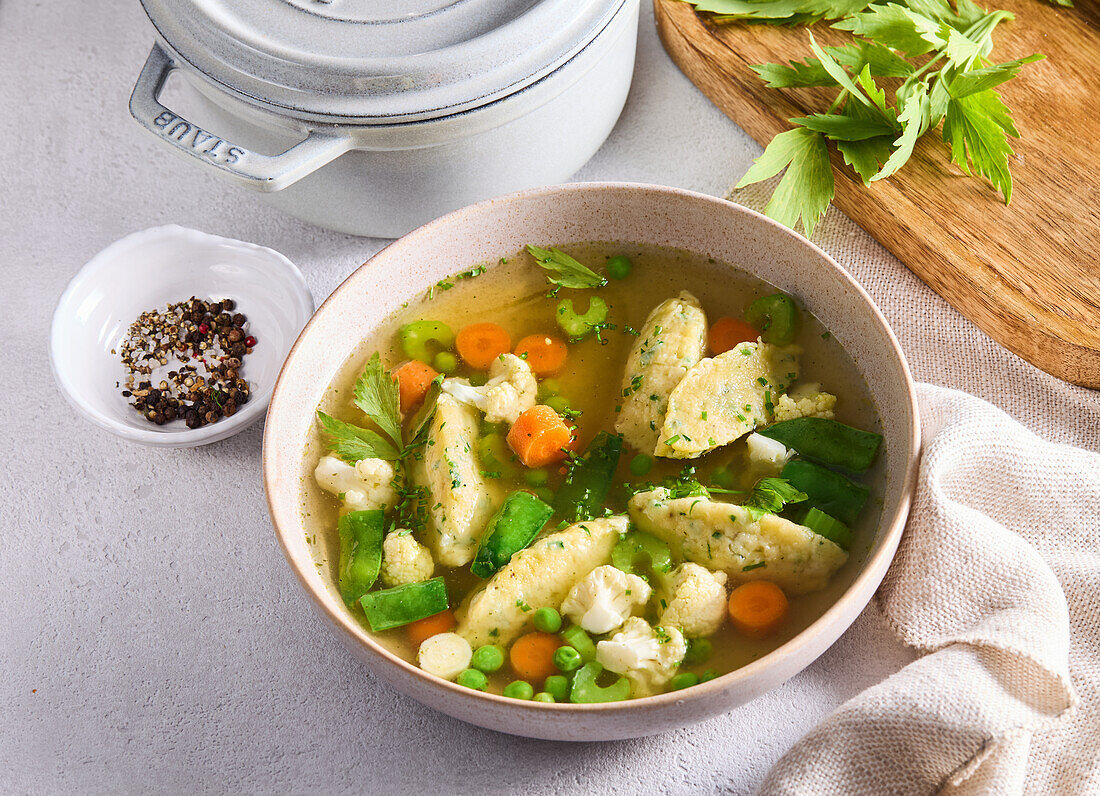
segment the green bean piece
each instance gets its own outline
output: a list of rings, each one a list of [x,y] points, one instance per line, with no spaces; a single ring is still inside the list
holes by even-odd
[[[630,697],[630,683],[625,677],[619,676],[611,686],[602,687],[598,685],[597,680],[604,670],[602,664],[592,661],[585,664],[575,673],[570,694],[570,701],[574,703],[585,704],[622,701]]]
[[[670,680],[670,690],[674,691],[686,688],[699,684],[700,680],[699,676],[690,672],[684,672],[676,675]]]
[[[699,679],[700,683],[704,683],[714,679],[718,676],[716,671],[713,669],[708,669],[701,675]]]
[[[777,440],[807,459],[853,472],[864,472],[870,467],[874,460],[883,438],[880,434],[863,431],[831,419],[815,417],[801,417],[774,423],[758,431],[761,435]]]
[[[450,607],[445,584],[441,576],[429,580],[407,584],[383,590],[369,592],[363,595],[360,602],[372,631],[376,632],[404,625],[439,613]]]
[[[578,342],[586,338],[596,329],[597,325],[605,323],[608,316],[608,306],[602,298],[592,295],[589,299],[589,305],[587,311],[581,314],[576,311],[572,299],[564,299],[559,302],[556,312],[557,324],[569,338],[571,342]]]
[[[535,691],[529,682],[522,680],[516,680],[506,685],[503,690],[503,696],[510,698],[524,700],[532,700]]]
[[[533,617],[533,624],[536,630],[546,633],[557,633],[560,629],[562,625],[562,619],[560,613],[552,607],[542,607],[537,610]]]
[[[546,398],[542,403],[548,406],[561,415],[565,416],[571,409],[570,401],[566,397],[559,395],[554,395]]]
[[[638,454],[633,457],[629,464],[629,470],[635,476],[643,476],[650,472],[655,462],[654,457],[644,454]]]
[[[641,531],[630,531],[618,542],[612,552],[612,564],[622,571],[633,574],[638,574],[637,569],[642,564],[657,573],[668,573],[672,567],[671,551],[667,543],[648,533]]]
[[[746,321],[761,332],[762,340],[777,345],[787,345],[793,342],[799,327],[799,310],[792,298],[784,293],[777,293],[754,300],[743,313]]]
[[[488,683],[488,678],[484,673],[476,669],[468,668],[459,673],[456,679],[457,684],[471,689],[484,691],[487,687]]]
[[[572,466],[564,482],[559,489],[553,505],[556,513],[573,522],[603,515],[604,502],[611,488],[623,445],[622,436],[600,431],[590,444],[583,457]]]
[[[432,363],[435,370],[442,373],[450,375],[457,371],[459,364],[457,356],[449,351],[440,351],[434,357]]]
[[[866,486],[854,482],[839,473],[807,461],[795,460],[788,463],[781,472],[781,478],[785,479],[794,487],[807,495],[809,505],[850,526],[855,523],[870,493]]]
[[[596,647],[594,643],[585,631],[579,625],[573,625],[560,633],[563,640],[570,646],[580,654],[581,658],[585,663],[595,659],[596,651]]]
[[[352,511],[339,519],[338,528],[340,543],[338,573],[338,584],[341,595],[347,605],[352,606],[373,586],[379,574],[382,560],[382,544],[384,536],[384,514],[382,510]]]
[[[608,275],[613,279],[620,280],[626,279],[630,274],[632,270],[632,262],[629,257],[622,255],[616,255],[609,258],[606,266]]]
[[[529,545],[542,529],[553,514],[551,506],[529,492],[518,490],[509,494],[487,523],[476,556],[470,566],[470,572],[481,578],[488,578],[508,563],[512,556]]]
[[[455,337],[453,331],[445,324],[438,321],[422,320],[406,324],[401,327],[399,334],[403,351],[410,358],[419,360],[426,363],[432,362],[435,353],[452,349]]]
[[[503,666],[505,658],[504,650],[498,645],[485,645],[476,649],[473,654],[471,660],[471,668],[477,669],[485,673],[491,673],[497,671]]]
[[[557,649],[553,656],[553,664],[561,671],[566,672],[570,672],[579,668],[583,662],[579,652],[571,646],[562,646]]]
[[[704,663],[712,655],[713,645],[709,638],[696,638],[688,640],[688,648],[682,663],[690,665]]]
[[[493,431],[481,437],[478,442],[477,447],[478,458],[482,472],[498,473],[501,478],[513,478],[519,473],[519,467],[503,433]]]
[[[554,703],[557,701],[553,695],[545,691],[534,694],[533,701],[543,703]]]
[[[815,507],[811,507],[801,520],[801,524],[819,535],[829,539],[847,551],[850,547],[852,535],[850,529],[838,520],[823,512]]]
[[[546,678],[544,682],[544,692],[548,693],[553,696],[557,702],[564,702],[568,700],[570,685],[568,678],[562,675],[551,675]]]

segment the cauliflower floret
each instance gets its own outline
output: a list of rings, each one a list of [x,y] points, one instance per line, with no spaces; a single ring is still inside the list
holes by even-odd
[[[472,387],[466,379],[452,378],[444,380],[441,388],[458,401],[475,407],[485,413],[485,421],[492,423],[514,423],[520,414],[536,404],[538,387],[536,379],[527,363],[513,354],[506,353],[494,360],[490,370],[490,379],[483,387]]]
[[[780,396],[774,410],[774,421],[780,421],[803,417],[815,417],[827,419],[834,419],[834,408],[837,402],[837,396],[821,391],[819,383],[806,383],[795,388],[788,393]]]
[[[584,578],[574,585],[561,607],[562,612],[589,633],[602,634],[618,629],[637,609],[644,608],[652,592],[648,583],[638,576],[626,573],[611,565],[603,565],[594,569]]]
[[[463,637],[451,632],[433,635],[420,644],[417,655],[420,668],[429,673],[447,680],[453,680],[464,670],[469,667],[472,657],[472,647]]]
[[[772,475],[778,475],[784,466],[794,455],[794,451],[788,449],[780,442],[753,431],[746,439],[748,463],[753,470]]]
[[[633,696],[640,697],[658,693],[671,678],[686,654],[687,644],[683,634],[676,628],[651,627],[644,619],[631,616],[620,631],[609,640],[600,641],[597,646],[596,660],[607,670],[624,675],[631,683]]]
[[[383,542],[383,558],[380,571],[380,577],[384,585],[392,587],[423,581],[431,578],[434,571],[434,561],[428,548],[421,544],[406,530],[399,530],[388,533]]]
[[[721,627],[727,612],[727,598],[725,587],[727,576],[725,572],[712,572],[699,565],[689,562],[681,565],[670,575],[669,598],[658,619],[663,627],[680,627],[687,638],[698,638],[712,635]]]
[[[395,506],[396,494],[392,483],[395,473],[393,466],[383,459],[371,458],[360,460],[353,466],[331,454],[320,458],[313,475],[321,488],[339,497],[345,509],[352,511],[369,510]]]

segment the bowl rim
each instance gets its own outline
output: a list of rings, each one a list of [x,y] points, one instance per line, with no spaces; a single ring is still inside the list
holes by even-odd
[[[852,622],[866,608],[882,581],[892,561],[905,528],[914,495],[921,450],[920,417],[914,382],[906,357],[889,323],[865,289],[832,257],[802,235],[750,208],[715,196],[669,186],[621,181],[564,183],[525,190],[485,200],[448,213],[387,244],[345,278],[324,301],[296,339],[277,378],[268,411],[268,418],[280,408],[279,397],[287,366],[316,319],[355,276],[388,249],[419,233],[453,221],[456,217],[479,213],[494,206],[564,193],[620,191],[639,191],[659,197],[670,196],[713,204],[742,213],[784,235],[794,237],[831,265],[864,301],[887,338],[901,370],[909,412],[908,454],[899,501],[891,517],[879,519],[883,543],[877,552],[869,555],[852,582],[830,607],[812,623],[782,645],[746,665],[684,691],[670,692],[616,702],[591,704],[541,703],[511,698],[467,688],[427,673],[385,648],[346,611],[332,611],[315,591],[307,576],[314,566],[297,561],[287,542],[288,531],[279,524],[269,484],[276,423],[265,423],[261,462],[268,509],[279,545],[296,577],[317,610],[342,633],[341,641],[353,643],[433,688],[439,688],[460,699],[476,702],[484,700],[519,711],[608,714],[647,708],[656,709],[708,697],[775,666],[777,660],[814,646],[820,637],[827,634],[836,620],[854,608]],[[808,666],[834,642],[835,638],[804,665]],[[851,620],[837,635],[837,639],[851,626]]]
[[[290,309],[300,318],[312,319],[315,303],[304,277],[296,265],[280,252],[258,244],[213,234],[175,224],[147,228],[125,235],[100,250],[74,274],[62,292],[52,312],[48,342],[50,369],[56,384],[66,401],[83,417],[94,425],[128,441],[154,447],[194,447],[219,441],[239,433],[263,417],[282,371],[282,364],[275,379],[258,392],[245,408],[231,417],[196,429],[176,428],[161,430],[137,428],[118,421],[98,409],[94,403],[82,399],[80,392],[58,364],[62,329],[71,311],[74,294],[100,279],[98,271],[127,252],[159,238],[182,237],[259,253],[271,261],[272,278],[278,278],[288,285],[295,301]]]

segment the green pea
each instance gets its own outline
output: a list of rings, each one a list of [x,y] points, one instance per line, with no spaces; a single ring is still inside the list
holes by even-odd
[[[527,484],[533,487],[547,486],[549,479],[549,472],[545,469],[534,469],[524,471],[524,479]]]
[[[563,396],[555,395],[546,398],[543,403],[553,409],[559,414],[563,415],[571,410],[571,406],[569,400]]]
[[[556,633],[560,630],[562,623],[562,619],[560,613],[552,607],[542,607],[537,610],[533,617],[533,623],[535,628],[541,632],[550,633]]]
[[[716,671],[713,669],[708,669],[701,675],[699,679],[700,683],[704,683],[714,679],[718,676]]]
[[[555,378],[546,378],[539,383],[538,392],[540,398],[550,396],[559,395],[561,392],[561,385]]]
[[[632,458],[629,464],[629,469],[632,474],[636,476],[643,476],[650,472],[655,462],[654,457],[644,454],[638,454]]]
[[[471,667],[486,673],[494,672],[498,670],[503,666],[505,658],[503,649],[497,645],[484,645],[475,650],[471,659]]]
[[[712,642],[706,638],[698,638],[689,640],[687,652],[683,662],[687,664],[697,664],[705,662],[711,655],[713,647]]]
[[[422,320],[406,324],[401,327],[399,334],[403,351],[409,357],[426,363],[431,361],[435,352],[450,350],[453,346],[455,337],[453,331],[445,324],[438,321]]]
[[[510,683],[503,688],[503,696],[515,699],[526,700],[531,700],[534,694],[534,690],[530,683],[522,680],[518,680]]]
[[[459,362],[457,356],[447,351],[441,351],[434,356],[432,366],[438,371],[445,374],[451,374],[458,370]]]
[[[735,483],[733,474],[727,466],[722,466],[713,471],[711,475],[711,480],[714,485],[727,489],[732,489]]]
[[[569,672],[578,669],[583,663],[580,653],[571,646],[562,646],[557,649],[553,656],[554,665],[560,670],[564,672]]]
[[[689,672],[685,672],[675,675],[670,682],[670,690],[676,691],[699,684],[700,678],[696,674]]]
[[[567,700],[569,694],[570,686],[569,680],[565,676],[559,675],[551,675],[546,678],[544,682],[544,692],[550,694],[557,702],[563,702]]]
[[[483,386],[488,382],[488,374],[477,372],[470,375],[468,379],[471,385],[476,387]]]
[[[544,703],[554,703],[557,701],[553,695],[545,691],[534,694],[532,701]]]
[[[614,279],[619,280],[625,279],[630,275],[632,268],[632,261],[627,257],[623,255],[615,255],[608,259],[607,264],[607,271],[609,276]]]
[[[469,668],[462,671],[456,679],[457,684],[476,690],[485,690],[488,684],[488,678],[484,673],[476,669]]]
[[[478,460],[483,471],[499,473],[501,477],[509,478],[517,475],[519,468],[507,443],[504,435],[498,432],[492,432],[482,437],[479,441],[477,447]]]

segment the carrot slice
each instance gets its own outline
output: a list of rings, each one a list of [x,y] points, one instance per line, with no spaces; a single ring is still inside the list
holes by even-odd
[[[456,348],[461,358],[472,368],[479,370],[488,370],[494,360],[499,356],[511,350],[511,339],[507,331],[499,325],[491,322],[484,322],[469,325],[460,330],[455,341]]]
[[[781,626],[786,619],[788,611],[788,600],[780,587],[769,581],[758,580],[742,584],[733,590],[729,598],[728,611],[733,624],[746,635],[760,637],[772,634]]]
[[[438,634],[448,632],[456,626],[456,620],[452,611],[448,609],[441,612],[410,623],[406,627],[407,637],[413,649],[417,650],[422,642],[431,637]]]
[[[573,434],[571,429],[557,412],[547,405],[537,405],[523,412],[512,426],[507,437],[508,443],[524,465],[530,468],[538,468],[560,461],[566,457],[568,449],[573,441]]]
[[[407,413],[422,401],[432,382],[439,374],[433,368],[418,360],[410,360],[395,370],[394,375],[398,383],[400,408],[403,413]]]
[[[708,344],[713,354],[719,354],[732,349],[742,342],[755,342],[761,333],[756,328],[739,319],[731,317],[723,317],[716,321],[710,328],[708,335]]]
[[[512,667],[519,676],[530,681],[540,681],[549,676],[558,673],[553,661],[554,652],[564,643],[555,635],[541,632],[532,632],[517,639],[510,649],[509,656]]]
[[[565,342],[558,338],[546,335],[530,335],[520,340],[514,351],[515,355],[525,360],[532,371],[538,376],[547,376],[555,374],[561,370],[567,358],[567,347]]]

